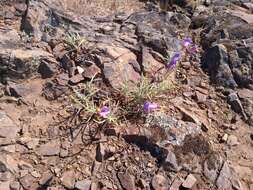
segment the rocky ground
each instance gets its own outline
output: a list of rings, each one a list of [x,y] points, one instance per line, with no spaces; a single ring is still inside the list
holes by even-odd
[[[77,189],[81,190],[112,189],[135,190],[139,189],[168,190],[193,189],[198,190],[220,189],[227,190],[253,190],[253,18],[253,2],[249,0],[215,0],[174,5],[166,13],[160,12],[156,2],[142,2],[140,9],[129,9],[113,14],[103,15],[77,14],[62,8],[56,1],[44,0],[1,0],[0,5],[0,190],[44,190]],[[182,40],[186,37],[191,37],[198,48],[194,54],[187,54],[182,48]],[[167,57],[178,51],[182,56],[175,69],[166,69]],[[142,106],[145,100],[156,102],[161,107],[149,113],[143,113]],[[99,108],[105,105],[109,107],[114,117],[101,118]]]

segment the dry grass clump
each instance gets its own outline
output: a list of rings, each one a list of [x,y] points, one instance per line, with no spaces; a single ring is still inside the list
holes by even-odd
[[[141,9],[144,5],[144,4],[137,0],[56,0],[55,3],[59,6],[60,6],[65,10],[72,11],[78,14],[85,15],[104,16],[112,14],[112,13],[124,11],[125,12],[132,12]]]

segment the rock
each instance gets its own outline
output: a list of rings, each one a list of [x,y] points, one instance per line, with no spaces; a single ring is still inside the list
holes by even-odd
[[[143,72],[150,75],[151,76],[155,74],[156,74],[157,71],[164,66],[165,65],[163,65],[154,58],[150,52],[150,50],[146,47],[142,47],[142,62]]]
[[[127,49],[122,47],[117,47],[100,44],[99,47],[100,51],[105,52],[106,56],[107,56],[112,60],[110,61],[99,61],[102,63],[101,68],[106,81],[113,87],[116,88],[121,88],[124,83],[129,82],[135,84],[140,80],[140,76],[129,63],[137,59],[136,55]]]
[[[89,79],[91,79],[95,76],[99,75],[101,72],[100,68],[99,68],[94,64],[91,65],[87,67],[85,67],[84,72],[82,74],[83,77]]]
[[[239,144],[238,139],[236,136],[232,135],[230,135],[227,140],[227,144],[231,146],[235,146]]]
[[[113,156],[113,155],[115,151],[115,147],[111,146],[106,146],[105,144],[101,143],[97,146],[96,153],[96,160],[100,162],[101,162],[107,159],[112,156]]]
[[[32,176],[29,174],[25,175],[24,177],[22,177],[19,179],[20,183],[24,189],[29,190],[30,190],[31,185],[32,186],[36,179]]]
[[[202,103],[206,102],[207,98],[207,95],[204,94],[197,91],[196,91],[195,95],[196,99],[198,102],[198,103]]]
[[[27,88],[24,84],[19,84],[8,82],[8,87],[7,85],[6,90],[8,95],[16,97],[16,98],[23,97],[31,93],[31,89]]]
[[[236,93],[233,93],[229,94],[228,98],[228,102],[231,106],[234,111],[238,113],[242,113],[244,110],[240,100],[239,99]]]
[[[39,145],[41,146],[37,149],[37,153],[40,155],[45,156],[52,156],[59,155],[60,151],[60,142],[57,140],[54,140],[50,141],[45,144]]]
[[[227,50],[225,46],[221,44],[219,44],[212,47],[206,51],[205,55],[202,62],[203,66],[207,69],[211,77],[211,80],[215,83],[222,86],[233,88],[237,87],[237,85],[234,79],[228,62],[229,60]]]
[[[176,178],[172,183],[169,189],[170,190],[179,190],[181,185],[182,185],[183,182],[182,179],[178,178]]]
[[[221,156],[216,153],[213,153],[208,156],[208,157],[205,161],[203,166],[203,170],[204,176],[212,182],[215,183],[215,179],[216,180],[223,163],[223,161],[221,157]]]
[[[181,64],[182,68],[187,69],[185,70],[189,70],[191,66],[191,63],[189,62],[182,62]]]
[[[10,184],[10,190],[20,190],[20,183],[16,181],[12,182]]]
[[[14,173],[18,172],[18,164],[16,163],[19,163],[10,156],[11,155],[4,154],[0,154],[0,171],[4,172],[9,171],[12,173]]]
[[[47,82],[44,87],[43,90],[43,95],[44,95],[46,99],[50,101],[55,100],[61,96],[67,93],[68,91],[68,87],[64,85],[54,84],[56,83],[51,82]]]
[[[48,18],[47,13],[49,11],[47,6],[45,4],[38,2],[30,2],[28,7],[27,12],[22,23],[21,28],[24,31],[29,35],[34,37],[37,41],[40,41],[43,34],[44,29],[46,26]]]
[[[13,80],[21,79],[25,79],[30,77],[36,74],[39,66],[42,59],[49,59],[53,56],[47,52],[40,49],[25,50],[21,49],[6,49],[2,50],[0,47],[0,58],[2,61],[0,68],[3,71],[4,75],[2,76],[5,81],[7,77]]]
[[[3,190],[9,190],[10,189],[9,184],[10,186],[10,182],[8,181],[4,182],[1,182],[0,185],[0,189]]]
[[[62,183],[64,187],[68,188],[69,189],[74,189],[75,185],[75,173],[72,169],[71,171],[67,171],[63,173],[61,180]]]
[[[175,155],[172,151],[168,150],[168,152],[167,156],[163,165],[164,168],[170,171],[178,172],[180,169],[179,165],[178,167],[177,159]]]
[[[3,182],[10,181],[12,177],[12,174],[8,171],[4,172],[0,172],[0,181]]]
[[[42,60],[39,66],[38,71],[41,75],[43,79],[54,77],[52,76],[57,72],[55,62],[56,64],[56,61],[52,62],[48,62],[44,60]]]
[[[236,189],[240,190],[241,188],[241,184],[238,177],[233,168],[229,167],[228,163],[226,162],[224,162],[224,163],[221,170],[216,182],[218,189],[230,190],[231,189]]]
[[[167,179],[163,176],[159,174],[158,174],[154,176],[152,180],[152,186],[154,189],[155,190],[168,190],[169,188],[169,183]]]
[[[0,124],[1,122],[0,129],[0,138],[14,139],[17,136],[19,129],[13,121],[9,118],[5,112],[1,111],[0,112]]]
[[[182,185],[184,188],[190,189],[194,186],[197,181],[197,179],[193,176],[195,175],[189,174],[185,180]]]
[[[76,85],[81,82],[85,80],[84,79],[83,75],[79,74],[73,76],[69,79],[69,83],[72,85]]]
[[[53,177],[52,173],[48,171],[48,172],[43,173],[41,179],[39,180],[39,184],[43,186],[48,185],[53,181]]]
[[[224,134],[222,137],[221,141],[223,142],[227,142],[228,138],[228,134]]]
[[[81,181],[77,181],[75,184],[75,188],[79,190],[90,190],[91,185],[91,181],[89,180],[83,180]]]
[[[118,173],[118,177],[120,181],[122,188],[126,190],[134,190],[136,189],[135,184],[135,180],[134,176],[130,175],[132,174],[124,173]]]

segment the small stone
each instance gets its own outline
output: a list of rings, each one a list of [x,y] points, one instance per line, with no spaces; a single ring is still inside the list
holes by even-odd
[[[196,91],[195,95],[196,99],[198,102],[198,103],[202,103],[206,102],[207,98],[207,95],[201,93],[197,91]]]
[[[233,168],[231,168],[227,162],[224,162],[224,163],[218,177],[216,181],[216,186],[217,184],[218,189],[237,189],[237,190],[241,189],[241,184],[237,175]]]
[[[224,134],[222,137],[221,141],[223,142],[227,142],[228,138],[228,134]]]
[[[0,172],[0,181],[4,182],[7,181],[11,180],[12,174],[8,171],[6,172],[2,172],[4,173]]]
[[[47,171],[48,172],[43,173],[42,177],[39,181],[39,184],[43,186],[44,185],[49,185],[53,179],[53,176],[51,172]]]
[[[83,81],[84,79],[84,77],[80,74],[78,74],[73,76],[69,79],[69,83],[72,85],[75,85]]]
[[[76,68],[78,73],[81,74],[85,71],[84,70],[82,67],[78,66]]]
[[[95,183],[91,183],[91,185],[90,190],[97,190],[98,189],[98,185]]]
[[[35,182],[35,178],[29,174],[28,174],[23,177],[19,179],[21,180],[19,180],[23,188],[27,190],[30,190],[30,188],[33,184]]]
[[[105,146],[101,143],[97,146],[96,155],[96,160],[100,162],[101,162],[105,159],[106,149],[105,151]]]
[[[182,185],[183,181],[181,180],[183,179],[177,178],[172,182],[172,184],[169,189],[170,190],[179,190],[181,185]]]
[[[53,76],[56,72],[56,70],[57,72],[56,67],[54,63],[49,63],[45,61],[42,61],[40,64],[39,69],[38,67],[38,71],[41,75],[43,79],[49,78]]]
[[[20,183],[16,181],[12,182],[10,184],[10,190],[20,190]]]
[[[60,157],[63,158],[68,156],[68,150],[65,149],[61,149],[60,152]]]
[[[60,151],[60,144],[58,140],[51,140],[53,141],[49,141],[48,143],[40,145],[40,146],[37,151],[38,154],[44,156],[50,156],[59,155]]]
[[[91,181],[89,180],[83,180],[81,181],[77,181],[75,184],[75,188],[79,190],[90,190],[91,185]]]
[[[32,176],[36,178],[40,178],[41,176],[41,174],[40,173],[36,171],[32,171],[31,174]]]
[[[19,129],[16,125],[11,119],[12,118],[8,117],[6,113],[2,111],[0,111],[0,124],[1,122],[0,129],[0,138],[14,139],[17,136]]]
[[[129,190],[134,190],[136,189],[135,184],[135,180],[134,176],[131,175],[127,173],[118,173],[118,177],[120,181],[121,185],[124,188],[122,189]]]
[[[239,144],[237,137],[233,135],[230,135],[227,140],[227,144],[231,146],[235,146]]]
[[[178,172],[180,168],[179,168],[175,154],[171,151],[169,149],[164,165],[163,163],[164,168],[170,171],[173,171]]]
[[[181,64],[182,68],[186,69],[186,70],[190,69],[191,65],[191,63],[189,62],[182,62]]]
[[[6,164],[0,160],[0,172],[6,172],[7,170]]]
[[[228,102],[231,106],[234,111],[238,113],[242,113],[243,111],[243,107],[240,100],[239,99],[236,93],[232,93],[228,95]]]
[[[167,179],[163,176],[159,174],[158,174],[154,176],[152,180],[152,186],[154,189],[155,190],[168,190],[169,188],[169,183]]]
[[[68,188],[69,189],[74,189],[75,185],[75,173],[72,169],[71,171],[67,171],[63,173],[61,180],[62,183],[64,187]]]
[[[184,188],[190,189],[194,186],[197,181],[197,179],[193,176],[195,175],[189,174],[185,180],[182,185]]]

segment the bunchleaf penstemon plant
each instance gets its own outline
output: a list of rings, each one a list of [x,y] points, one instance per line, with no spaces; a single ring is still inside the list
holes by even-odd
[[[197,47],[193,42],[191,38],[187,37],[188,38],[183,39],[181,43],[182,47],[181,51],[179,52],[175,52],[171,58],[169,59],[167,65],[166,63],[166,68],[169,70],[173,70],[176,66],[177,63],[181,60],[183,52],[184,53],[186,53],[186,55],[194,56],[197,52]]]

